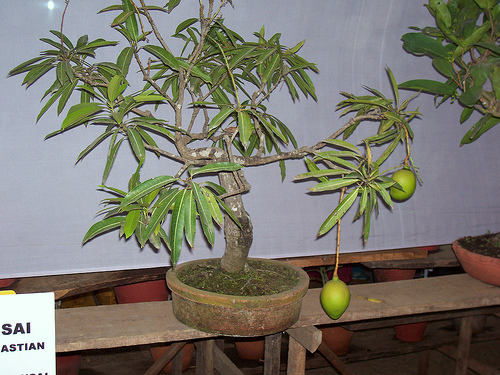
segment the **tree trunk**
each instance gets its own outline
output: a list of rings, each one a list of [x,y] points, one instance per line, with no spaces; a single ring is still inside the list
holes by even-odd
[[[253,241],[253,228],[249,214],[245,210],[241,194],[235,194],[224,199],[225,203],[236,217],[241,225],[241,229],[226,213],[224,219],[224,231],[226,247],[225,252],[221,260],[221,265],[224,270],[234,273],[242,271],[245,266],[249,251]],[[220,173],[219,178],[221,185],[225,188],[227,193],[237,191],[243,187],[238,184],[234,173]]]

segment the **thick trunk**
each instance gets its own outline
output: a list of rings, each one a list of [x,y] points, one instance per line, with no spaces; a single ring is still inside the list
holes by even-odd
[[[226,213],[224,220],[224,231],[226,247],[225,252],[221,260],[221,265],[223,269],[229,272],[235,273],[243,270],[245,266],[248,255],[253,239],[253,227],[249,215],[245,210],[241,194],[237,194],[232,196],[227,197],[224,201],[231,211],[237,218],[241,225],[241,229]],[[237,191],[241,188],[233,173],[220,173],[219,177],[221,185],[225,188],[227,192]]]

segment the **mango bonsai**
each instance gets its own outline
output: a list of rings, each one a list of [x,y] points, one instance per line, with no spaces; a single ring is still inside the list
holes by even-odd
[[[226,25],[222,17],[225,6],[233,4],[231,0],[201,0],[194,16],[179,23],[171,40],[163,37],[156,16],[171,17],[181,0],[169,0],[164,7],[148,5],[144,1],[122,0],[100,12],[117,12],[111,25],[128,44],[123,48],[117,42],[99,38],[91,42],[85,34],[73,43],[64,34],[64,15],[60,30],[51,30],[52,38],[41,38],[50,47],[38,56],[17,66],[8,75],[25,74],[23,84],[30,88],[41,76],[53,74],[53,82],[47,89],[38,119],[53,106],[64,116],[61,128],[47,136],[51,137],[82,126],[102,128],[102,133],[78,155],[78,162],[103,143],[108,142],[101,188],[109,193],[103,218],[92,226],[84,236],[86,242],[108,231],[118,230],[121,237],[135,237],[141,248],[148,243],[157,248],[163,244],[170,250],[172,266],[177,264],[184,239],[193,247],[198,219],[207,242],[214,244],[217,225],[223,227],[226,247],[220,265],[226,272],[237,273],[245,268],[253,237],[252,222],[244,206],[243,196],[251,190],[243,172],[247,168],[278,163],[284,179],[286,160],[305,159],[308,171],[295,179],[319,179],[312,192],[343,191],[342,198],[320,228],[318,235],[326,235],[358,200],[356,219],[364,217],[363,239],[368,240],[372,215],[378,212],[379,201],[393,207],[388,188],[403,188],[387,175],[395,166],[382,171],[381,166],[400,144],[405,145],[406,157],[400,164],[414,169],[409,147],[413,134],[409,122],[420,113],[406,110],[410,99],[400,101],[397,83],[390,69],[388,74],[394,93],[394,101],[375,89],[367,88],[369,94],[360,96],[344,93],[345,98],[338,106],[342,116],[352,114],[351,118],[328,138],[310,146],[299,147],[288,126],[268,110],[266,103],[278,88],[286,87],[293,102],[302,97],[317,99],[311,73],[318,73],[317,66],[299,55],[303,41],[290,48],[281,45],[279,33],[268,37],[263,26],[248,41]],[[119,152],[124,144],[129,144],[135,156],[136,167],[126,188],[110,187],[106,182]],[[148,153],[178,166],[175,174],[150,177],[141,182],[140,170]],[[380,124],[373,135],[364,139],[359,147],[345,140],[364,122]],[[117,49],[116,61],[99,61],[97,52],[104,47]],[[142,87],[131,87],[133,71],[143,80]],[[79,101],[67,109],[70,99]],[[216,175],[218,183],[209,178]]]

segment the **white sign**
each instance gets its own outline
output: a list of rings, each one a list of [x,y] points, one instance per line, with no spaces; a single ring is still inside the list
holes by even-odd
[[[38,293],[34,294],[0,295],[0,371],[2,375],[56,375],[55,354],[55,316],[54,293]]]

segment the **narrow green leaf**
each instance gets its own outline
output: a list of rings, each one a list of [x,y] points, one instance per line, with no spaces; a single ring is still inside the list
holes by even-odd
[[[181,192],[177,189],[168,189],[165,193],[161,194],[160,198],[156,201],[152,210],[152,213],[147,226],[146,225],[145,234],[146,238],[149,238],[158,228],[165,220],[167,216],[169,211],[173,208],[173,205],[177,198],[177,195]]]
[[[178,71],[180,66],[178,60],[169,52],[163,48],[158,46],[152,45],[147,45],[142,48],[159,58],[165,65],[172,69],[176,71]]]
[[[322,224],[318,232],[318,236],[322,236],[328,232],[334,227],[347,211],[348,211],[355,201],[358,194],[360,188],[356,188],[343,199],[327,218]]]
[[[121,227],[125,221],[125,217],[111,217],[100,221],[91,226],[91,227],[84,236],[83,240],[83,244],[94,238],[99,235],[114,229]]]
[[[382,165],[386,159],[390,156],[397,146],[398,144],[401,140],[401,134],[398,134],[398,135],[384,151],[381,155],[377,160],[376,162],[378,165]]]
[[[500,118],[489,116],[491,115],[486,115],[479,120],[464,136],[461,141],[460,146],[474,142],[476,140],[489,129],[496,125],[500,122]]]
[[[207,200],[210,210],[211,215],[214,221],[222,228],[223,226],[223,217],[222,212],[218,203],[213,193],[208,189],[204,187],[202,187],[202,192],[205,196]]]
[[[213,222],[209,204],[199,185],[193,182],[192,186],[193,194],[202,226],[203,232],[208,242],[213,246],[215,239],[215,235]]]
[[[395,97],[395,104],[397,108],[399,101],[399,92],[397,83],[395,78],[392,72],[389,67],[386,67],[386,70],[389,76],[391,84]]]
[[[145,148],[144,143],[140,134],[135,128],[128,128],[127,126],[127,134],[129,142],[133,150],[135,155],[139,161],[144,159],[145,157]]]
[[[197,22],[199,20],[196,18],[189,18],[180,23],[177,27],[175,31],[174,35],[178,34],[183,31],[190,26]]]
[[[462,93],[459,97],[459,101],[464,105],[468,107],[472,107],[473,106],[477,103],[481,96],[482,96],[483,90],[482,86],[472,86]]]
[[[116,160],[117,153],[121,144],[122,143],[124,138],[122,138],[115,144],[110,145],[110,148],[108,152],[106,163],[103,173],[102,183],[105,184],[113,165],[115,160]]]
[[[448,51],[440,42],[433,38],[423,34],[419,33],[408,33],[403,35],[401,39],[403,40],[403,47],[407,52],[412,53],[418,55],[428,55],[432,57],[441,57],[445,58],[449,56]]]
[[[196,203],[193,197],[193,192],[190,188],[187,193],[184,212],[185,216],[184,221],[184,230],[186,239],[190,246],[194,249],[194,244],[196,232],[196,217],[197,219]]]
[[[116,64],[120,71],[122,76],[125,77],[127,76],[132,58],[134,54],[134,50],[130,47],[125,47],[118,56]]]
[[[114,131],[113,130],[109,130],[104,132],[100,135],[82,151],[78,156],[76,162],[77,163],[81,160],[90,152],[98,146],[101,142],[114,133]]]
[[[245,148],[249,141],[253,128],[251,120],[251,117],[247,111],[241,110],[243,111],[238,111],[238,127],[240,140],[244,146]]]
[[[362,154],[358,148],[354,145],[346,141],[338,139],[327,139],[322,142],[324,142],[328,144],[347,149],[352,151],[358,154],[358,155],[362,155]]]
[[[455,95],[456,91],[454,87],[442,82],[432,80],[422,79],[418,79],[414,80],[410,80],[399,84],[399,88],[406,89],[428,92],[433,94],[442,95],[447,95],[451,96]]]
[[[207,174],[222,172],[227,172],[236,171],[242,168],[243,167],[239,164],[230,162],[220,162],[216,163],[212,163],[194,170],[191,174],[192,177],[199,175],[209,173]]]
[[[110,81],[107,88],[107,92],[109,101],[112,102],[120,95],[122,90],[121,89],[122,76],[118,75],[115,75]]]
[[[125,237],[128,238],[134,233],[137,226],[139,222],[141,215],[141,211],[139,210],[131,210],[127,215],[125,220],[124,231]]]
[[[170,226],[170,239],[171,261],[173,266],[176,265],[180,255],[182,247],[182,241],[184,237],[185,216],[185,210],[187,209],[186,200],[187,202],[188,189],[184,189],[177,195],[172,212],[172,216]]]
[[[63,121],[61,127],[64,131],[67,128],[77,125],[79,125],[89,120],[90,117],[102,111],[103,109],[101,105],[97,103],[93,102],[91,103],[83,103],[77,104],[71,107],[66,117]]]
[[[309,191],[316,192],[333,191],[339,189],[343,187],[349,186],[359,181],[359,179],[343,178],[339,178],[339,179],[324,181],[326,182],[321,182],[317,184],[313,187],[308,189],[311,190]]]
[[[229,108],[224,108],[219,111],[211,120],[209,124],[209,131],[211,131],[220,126],[224,121],[229,116],[235,111],[232,107],[227,107]]]
[[[320,177],[345,175],[345,174],[349,173],[349,171],[342,169],[319,169],[301,174],[300,174],[294,177],[294,180],[298,180],[297,181],[311,178],[315,178],[320,179],[323,181],[330,181],[327,179],[321,179],[322,178]]]
[[[124,198],[120,207],[122,209],[129,204],[137,201],[141,198],[145,196],[153,191],[157,190],[172,184],[179,179],[171,176],[165,175],[163,176],[158,176],[151,179],[145,181],[132,188]]]

